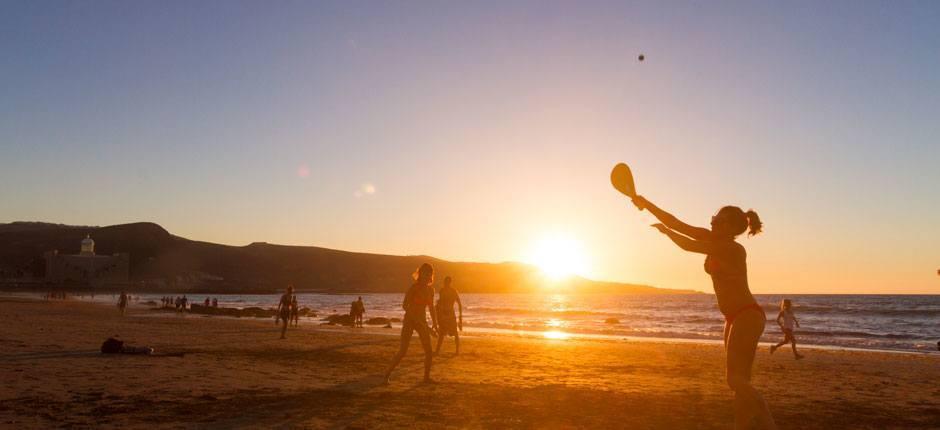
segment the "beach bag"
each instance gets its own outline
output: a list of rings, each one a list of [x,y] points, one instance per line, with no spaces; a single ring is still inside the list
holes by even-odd
[[[116,339],[112,337],[103,342],[101,349],[101,353],[121,353],[123,346],[124,342]]]

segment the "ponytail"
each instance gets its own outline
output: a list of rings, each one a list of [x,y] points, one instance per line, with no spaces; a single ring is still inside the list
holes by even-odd
[[[747,219],[748,225],[748,236],[754,236],[761,232],[763,225],[758,215],[755,211],[751,209],[745,213]]]

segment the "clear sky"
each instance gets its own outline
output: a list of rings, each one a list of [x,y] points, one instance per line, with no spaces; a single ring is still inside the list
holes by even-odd
[[[756,292],[940,293],[940,5],[935,2],[609,2],[189,2],[4,1],[0,13],[0,222],[29,219],[91,226],[150,220],[183,237],[236,245],[262,241],[396,254],[424,254],[464,261],[526,260],[534,244],[555,234],[581,244],[589,278],[712,291],[698,255],[684,254],[647,225],[654,221],[609,187],[608,170],[619,160],[632,165],[640,193],[690,223],[704,225],[722,204],[757,209],[766,223],[765,235],[741,240],[748,248],[752,289]]]

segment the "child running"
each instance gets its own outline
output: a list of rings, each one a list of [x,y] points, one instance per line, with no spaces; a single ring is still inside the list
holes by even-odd
[[[781,328],[784,334],[784,339],[776,345],[772,345],[769,352],[772,354],[781,346],[791,343],[794,356],[797,360],[804,358],[804,356],[798,353],[795,338],[793,332],[794,326],[800,327],[799,323],[794,314],[792,308],[792,303],[788,298],[781,301],[780,310],[775,320]]]

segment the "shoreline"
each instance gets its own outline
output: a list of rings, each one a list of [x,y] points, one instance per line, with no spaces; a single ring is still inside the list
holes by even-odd
[[[712,345],[723,346],[723,340],[691,337],[640,336],[586,333],[575,331],[531,330],[519,330],[465,325],[470,331],[461,332],[461,337],[515,337],[542,340],[569,340],[639,342]],[[880,348],[864,348],[834,345],[799,343],[799,349],[830,351],[848,351],[935,356],[940,356],[940,350],[915,350]],[[337,329],[350,327],[323,323],[322,316],[301,317],[300,321],[313,330],[331,331],[333,327]],[[194,313],[184,313],[202,318],[225,319],[248,321],[263,321],[271,318],[240,317]],[[142,304],[133,304],[128,308],[145,309],[151,311],[142,317],[175,318],[179,315],[162,313]],[[359,330],[365,334],[388,335],[384,332],[390,329],[379,326],[367,326]],[[113,305],[101,301],[67,299],[68,301],[106,307]],[[0,300],[11,297],[22,297],[26,300],[44,302],[42,298],[15,296],[0,292]],[[776,342],[762,340],[759,344],[758,354]],[[400,323],[392,322],[392,330],[396,336],[400,328]],[[769,334],[765,331],[762,339]]]

